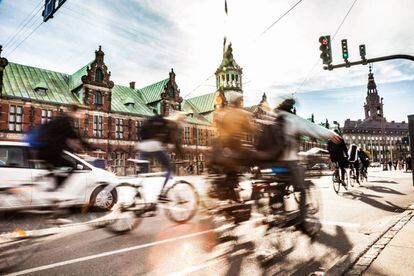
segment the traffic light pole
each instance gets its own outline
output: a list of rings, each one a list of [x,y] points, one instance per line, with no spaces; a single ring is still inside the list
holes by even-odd
[[[365,65],[369,63],[372,63],[384,61],[396,59],[405,59],[409,60],[414,61],[414,56],[408,55],[388,55],[390,56],[377,57],[379,58],[366,59],[355,62],[349,62],[341,64],[333,65],[328,65],[323,67],[324,70],[331,70],[344,67],[348,68],[349,67],[356,65]]]

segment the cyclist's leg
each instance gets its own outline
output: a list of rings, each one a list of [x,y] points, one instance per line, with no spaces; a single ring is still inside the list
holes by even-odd
[[[358,182],[359,184],[360,170],[360,162],[358,161],[356,161],[354,165],[355,170],[356,182]]]
[[[290,176],[290,180],[292,185],[297,188],[300,192],[301,197],[300,204],[300,220],[302,221],[305,219],[306,215],[306,193],[304,181],[304,168],[301,166],[295,161],[286,162],[287,167],[288,165]]]
[[[159,194],[163,195],[164,193],[164,189],[168,181],[171,177],[173,173],[173,168],[169,157],[165,151],[158,151],[153,153],[156,158],[158,159],[161,164],[167,171],[163,185],[161,189],[161,193]]]

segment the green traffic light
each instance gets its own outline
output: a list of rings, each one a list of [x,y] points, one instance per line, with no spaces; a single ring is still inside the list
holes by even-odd
[[[348,54],[344,53],[343,56],[343,58],[347,59],[348,58]]]

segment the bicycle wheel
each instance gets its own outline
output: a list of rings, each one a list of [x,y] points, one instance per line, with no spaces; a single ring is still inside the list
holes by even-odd
[[[128,200],[116,204],[111,214],[109,214],[106,221],[104,221],[105,225],[105,229],[110,232],[118,234],[122,234],[127,233],[133,230],[141,223],[143,219],[142,215],[146,206],[146,201],[142,191],[142,187],[134,187],[134,196]]]
[[[338,171],[335,171],[332,177],[332,181],[334,190],[338,195],[340,188],[341,184],[340,180],[338,176]]]
[[[167,189],[166,194],[168,200],[165,204],[165,213],[167,217],[172,221],[179,223],[184,223],[193,218],[197,211],[199,203],[199,195],[192,184],[183,180],[180,180]]]
[[[345,172],[344,177],[344,181],[343,179],[344,184],[343,187],[347,190],[348,190],[350,179],[350,175],[349,177],[348,172]]]

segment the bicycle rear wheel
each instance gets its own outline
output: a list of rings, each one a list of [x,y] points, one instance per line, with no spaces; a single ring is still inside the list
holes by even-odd
[[[350,173],[349,178],[349,182],[352,187],[354,187],[356,180],[356,176],[354,170],[351,170]]]
[[[172,221],[179,223],[184,223],[188,221],[193,218],[197,211],[199,204],[199,195],[192,184],[183,180],[180,180],[167,189],[166,194],[168,201],[164,203],[165,207],[165,213],[167,217]]]
[[[127,233],[136,229],[143,220],[142,216],[146,207],[146,201],[141,187],[134,187],[134,197],[128,201],[124,202],[118,203],[114,206],[115,210],[110,214],[104,226],[107,231],[118,234],[123,234]]]

